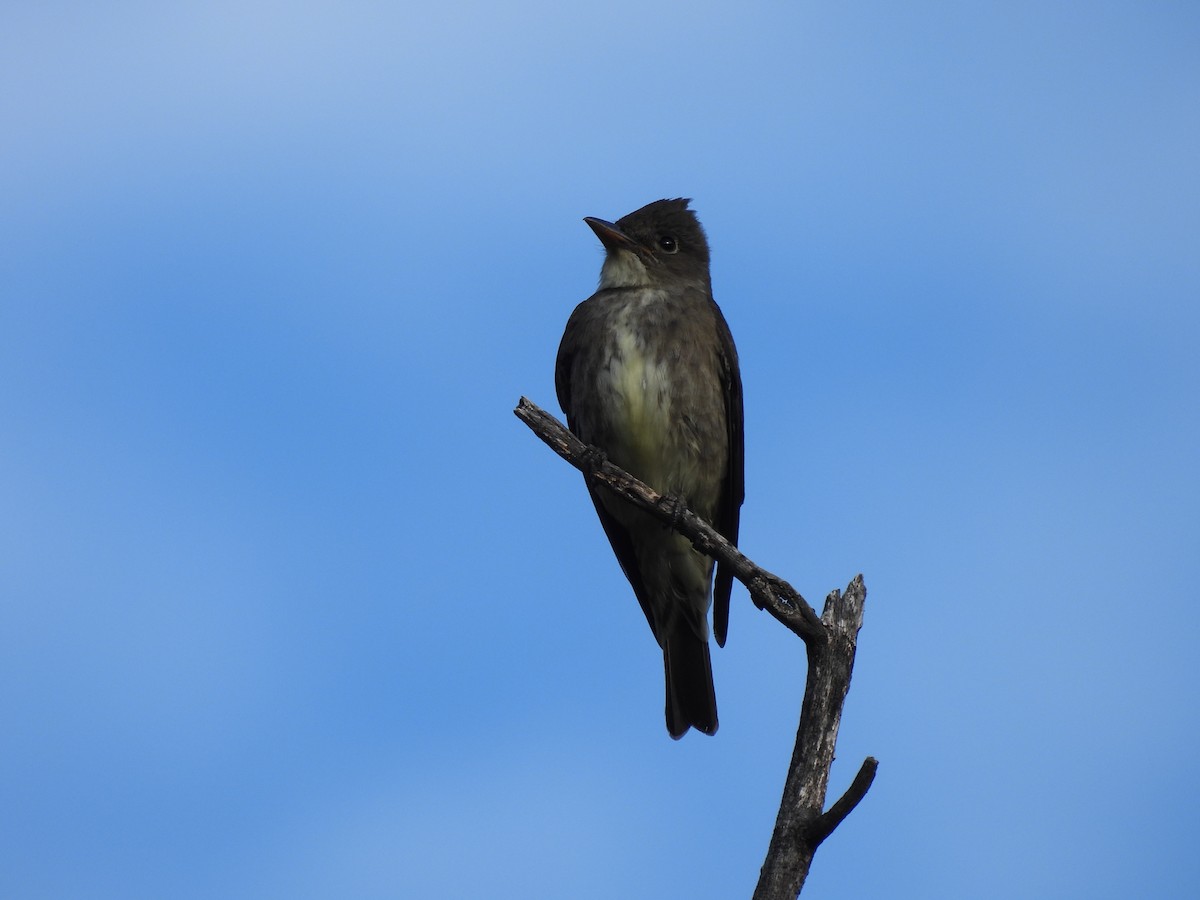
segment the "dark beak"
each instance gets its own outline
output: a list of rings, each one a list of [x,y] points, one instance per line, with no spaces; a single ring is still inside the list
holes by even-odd
[[[645,256],[645,248],[627,235],[615,224],[595,217],[585,217],[584,220],[594,232],[608,251],[615,251],[623,248],[640,256]]]

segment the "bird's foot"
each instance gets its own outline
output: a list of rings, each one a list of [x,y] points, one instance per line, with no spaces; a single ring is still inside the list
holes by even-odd
[[[581,469],[586,479],[590,480],[596,473],[601,470],[608,459],[606,452],[602,449],[593,445],[589,445],[581,458]]]
[[[670,527],[674,529],[677,527],[683,515],[687,510],[687,505],[684,499],[676,494],[666,495],[663,499],[669,508],[670,516]]]

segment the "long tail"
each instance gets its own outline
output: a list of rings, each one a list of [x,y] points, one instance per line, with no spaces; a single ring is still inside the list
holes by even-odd
[[[666,689],[665,715],[668,732],[673,739],[680,739],[690,726],[710,736],[717,731],[718,723],[715,694],[708,641],[700,637],[682,621],[671,630],[663,646]]]

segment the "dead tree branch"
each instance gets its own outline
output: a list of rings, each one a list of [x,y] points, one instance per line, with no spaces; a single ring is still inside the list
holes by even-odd
[[[690,539],[698,550],[729,566],[735,577],[747,587],[753,601],[804,641],[808,658],[807,676],[797,737],[772,838],[753,900],[795,900],[802,887],[817,848],[864,797],[871,784],[879,763],[868,756],[846,793],[823,813],[843,704],[849,687],[866,594],[861,575],[855,577],[844,593],[835,590],[828,596],[820,616],[789,583],[755,564],[701,518],[679,504],[677,498],[662,495],[606,460],[597,465],[598,454],[546,412],[522,397],[514,412],[556,453],[592,480],[648,512]]]

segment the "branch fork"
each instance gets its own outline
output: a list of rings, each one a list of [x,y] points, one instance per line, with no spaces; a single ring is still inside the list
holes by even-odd
[[[836,590],[828,595],[821,616],[787,581],[758,566],[675,497],[660,494],[607,460],[604,454],[582,442],[550,414],[522,396],[514,412],[541,440],[594,483],[600,484],[689,538],[697,549],[729,567],[735,577],[746,586],[754,602],[804,641],[809,662],[796,741],[772,838],[753,900],[794,900],[802,888],[816,849],[866,796],[879,764],[873,757],[866,758],[846,792],[827,810],[823,811],[842,708],[849,687],[858,633],[862,626],[866,589],[861,574],[854,578],[843,593]]]

